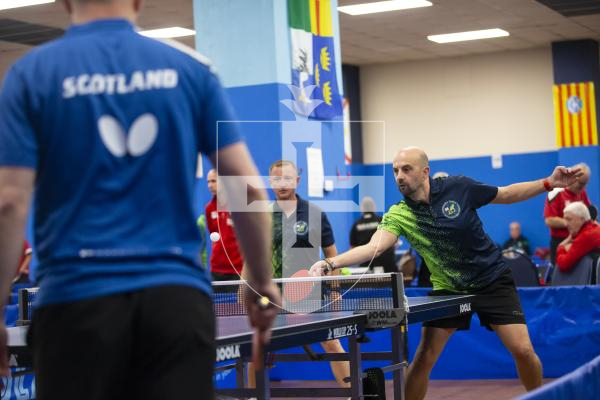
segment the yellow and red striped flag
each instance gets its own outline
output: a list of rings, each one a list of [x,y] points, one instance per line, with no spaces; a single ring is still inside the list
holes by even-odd
[[[596,113],[596,108],[594,86],[594,82],[578,82],[576,83],[559,84],[553,86],[554,108],[557,147],[566,147],[596,145],[598,144],[598,135]]]

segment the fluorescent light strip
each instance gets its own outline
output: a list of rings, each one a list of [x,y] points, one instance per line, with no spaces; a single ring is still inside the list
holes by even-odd
[[[0,10],[10,9],[23,7],[43,4],[52,3],[56,0],[0,0]]]
[[[426,36],[428,40],[438,43],[447,43],[454,42],[475,40],[509,36],[509,32],[497,28],[489,29],[483,30],[462,32],[446,34],[436,35],[432,35]]]
[[[193,30],[188,29],[179,27],[171,27],[165,28],[151,30],[139,31],[140,34],[148,37],[155,38],[171,38],[189,36],[193,36],[196,32]]]
[[[338,11],[351,15],[360,15],[408,9],[433,6],[430,1],[422,0],[390,0],[388,1],[383,1],[345,6],[338,7]]]

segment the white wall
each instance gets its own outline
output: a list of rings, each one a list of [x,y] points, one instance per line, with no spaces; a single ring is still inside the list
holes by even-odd
[[[361,67],[360,73],[362,113],[363,120],[385,120],[385,151],[381,148],[381,124],[365,124],[363,135],[364,163],[390,162],[396,150],[407,145],[414,145],[424,148],[432,159],[439,159],[487,155],[496,153],[505,154],[555,150],[555,142],[552,91],[553,81],[551,51],[550,46],[538,49],[497,53],[392,64],[382,64]]]

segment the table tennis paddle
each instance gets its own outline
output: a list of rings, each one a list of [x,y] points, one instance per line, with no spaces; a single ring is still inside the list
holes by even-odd
[[[310,296],[314,287],[315,281],[303,281],[297,282],[291,281],[289,282],[284,282],[282,291],[284,299],[291,302],[297,302],[305,299]],[[311,276],[308,270],[303,269],[298,271],[291,276],[291,278],[306,278]]]

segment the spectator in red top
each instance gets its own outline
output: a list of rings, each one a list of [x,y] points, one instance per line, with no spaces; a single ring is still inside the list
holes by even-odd
[[[239,280],[243,265],[243,260],[236,237],[230,212],[224,211],[224,196],[220,191],[219,201],[217,200],[218,196],[217,174],[216,170],[212,169],[207,173],[207,180],[208,188],[214,198],[206,205],[205,210],[207,225],[212,243],[212,250],[210,260],[210,269],[213,281],[220,281]]]
[[[557,252],[557,263],[560,270],[566,272],[575,267],[582,257],[600,248],[600,226],[591,219],[588,207],[581,202],[574,202],[565,207],[564,212],[564,217],[567,223],[567,228],[570,234],[559,246]]]
[[[545,203],[544,212],[545,223],[550,229],[551,240],[550,245],[550,254],[552,263],[555,264],[557,247],[569,234],[566,221],[563,216],[563,210],[570,204],[578,201],[582,202],[587,206],[591,205],[586,193],[585,188],[590,178],[590,169],[586,164],[580,163],[571,168],[581,168],[584,173],[575,183],[565,188],[557,188],[549,192]]]

